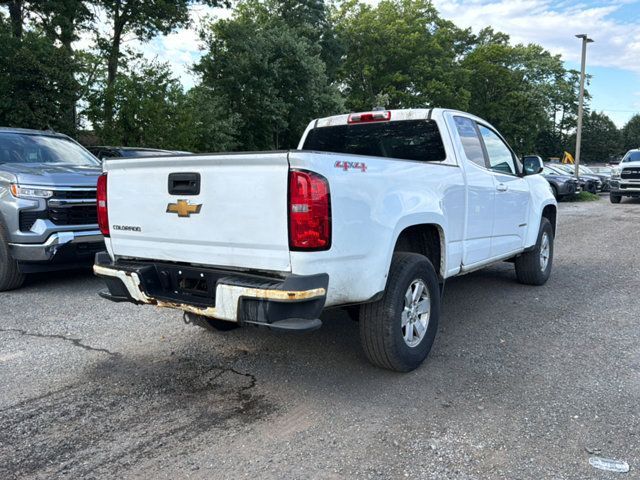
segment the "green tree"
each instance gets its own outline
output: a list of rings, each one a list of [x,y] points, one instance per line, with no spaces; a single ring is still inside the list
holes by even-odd
[[[74,103],[77,91],[77,84],[71,74],[76,68],[75,62],[64,50],[53,45],[49,38],[38,29],[21,31],[20,37],[16,37],[13,22],[8,22],[4,16],[0,14],[0,125],[40,129],[49,128],[72,134],[75,130],[74,120],[68,116],[68,107]]]
[[[129,54],[113,86],[114,114],[112,121],[107,124],[102,116],[106,93],[103,78],[90,95],[90,105],[87,114],[101,143],[129,146],[160,148],[198,152],[209,152],[233,149],[237,143],[235,135],[237,116],[224,111],[222,100],[204,87],[196,87],[184,94],[181,83],[173,76],[168,64],[146,61],[139,55]]]
[[[588,162],[605,162],[612,156],[619,153],[621,149],[620,140],[620,132],[613,121],[604,113],[592,112],[584,117],[583,124],[581,150],[581,160]]]
[[[195,152],[211,152],[230,151],[235,149],[241,144],[237,134],[240,118],[239,114],[226,110],[228,102],[206,86],[196,86],[187,92],[182,105],[179,109],[179,113],[176,123],[176,138],[181,139],[173,148]]]
[[[640,114],[636,114],[626,123],[621,132],[622,148],[619,149],[620,152],[625,151],[632,149],[640,148]]]
[[[554,120],[557,110],[566,108],[567,99],[562,96],[568,84],[567,73],[560,57],[552,55],[538,45],[510,45],[502,35],[497,41],[482,41],[465,58],[462,63],[465,68],[472,72],[468,85],[471,93],[469,111],[493,123],[505,136],[515,149],[523,153],[535,153],[538,139],[548,152],[562,142]]]
[[[98,38],[98,44],[105,53],[107,59],[106,94],[104,104],[104,119],[106,123],[110,122],[114,113],[114,93],[112,89],[117,76],[123,40],[126,35],[133,36],[143,41],[149,40],[159,34],[168,34],[175,28],[187,25],[189,21],[189,5],[196,3],[201,3],[213,6],[229,4],[228,0],[203,0],[199,1],[189,0],[93,0],[96,4],[104,9],[110,22],[111,33],[109,38],[102,37]]]
[[[0,0],[0,5],[6,5],[8,9],[10,19],[11,29],[12,34],[16,38],[21,38],[23,33],[24,13],[24,8],[25,8],[23,0]]]
[[[196,70],[201,76],[203,86],[226,102],[226,110],[239,115],[237,137],[243,142],[237,147],[245,149],[266,149],[295,147],[300,136],[311,118],[334,113],[343,109],[341,99],[336,89],[330,85],[326,74],[325,65],[320,56],[319,47],[293,27],[289,26],[273,7],[273,4],[251,0],[240,3],[232,19],[216,21],[203,32],[207,52],[196,66]]]
[[[432,4],[426,0],[383,0],[375,7],[352,0],[343,5],[335,14],[336,29],[346,52],[340,71],[340,79],[347,97],[347,105],[352,110],[367,110],[373,108],[377,99],[388,98],[388,108],[439,107],[467,109],[470,96],[466,87],[469,77],[469,71],[459,65],[459,58],[469,46],[470,33],[441,18]]]

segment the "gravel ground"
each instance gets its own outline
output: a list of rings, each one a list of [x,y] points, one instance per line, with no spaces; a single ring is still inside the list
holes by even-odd
[[[526,287],[516,283],[512,264],[505,263],[448,282],[439,334],[430,357],[421,368],[409,374],[396,374],[370,367],[359,347],[357,326],[341,310],[326,313],[322,330],[306,335],[284,335],[250,328],[215,334],[182,324],[179,312],[108,302],[97,297],[101,282],[86,271],[33,278],[23,290],[0,294],[0,478],[274,478],[579,479],[640,478],[640,348],[639,344],[640,284],[640,202],[627,201],[615,206],[604,201],[562,205],[553,277],[545,287]],[[592,455],[624,460],[632,467],[628,474],[607,473],[588,465]]]

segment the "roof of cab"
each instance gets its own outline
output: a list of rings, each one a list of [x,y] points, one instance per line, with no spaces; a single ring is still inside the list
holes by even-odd
[[[412,108],[408,109],[395,109],[383,110],[391,112],[391,117],[390,121],[418,120],[431,118],[434,116],[438,116],[445,112],[456,113],[478,120],[484,123],[489,123],[484,120],[470,113],[446,108]],[[350,112],[350,113],[325,117],[317,119],[312,122],[312,128],[324,127],[340,125],[346,125],[350,116],[359,113],[366,113],[364,112]],[[372,110],[368,112],[373,112],[377,110]]]

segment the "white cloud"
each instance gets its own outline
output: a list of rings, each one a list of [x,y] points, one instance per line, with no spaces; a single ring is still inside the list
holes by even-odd
[[[624,23],[616,20],[611,16],[620,9],[624,2],[610,2],[605,6],[566,2],[554,2],[547,0],[474,0],[470,1],[452,0],[433,0],[443,17],[451,20],[461,27],[471,27],[475,32],[486,26],[491,26],[496,30],[509,34],[515,43],[537,43],[554,53],[562,55],[564,60],[579,63],[581,45],[575,34],[587,33],[596,41],[588,47],[588,64],[594,66],[613,67],[640,73],[640,23]]]

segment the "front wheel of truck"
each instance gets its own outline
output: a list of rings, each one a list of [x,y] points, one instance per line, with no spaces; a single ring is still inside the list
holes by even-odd
[[[530,251],[524,253],[515,259],[515,268],[518,281],[523,284],[539,286],[545,284],[550,276],[552,267],[554,250],[554,237],[553,228],[550,222],[547,218],[543,217],[540,226],[538,238],[535,247]]]
[[[0,291],[6,291],[16,289],[23,285],[25,277],[19,270],[17,261],[12,257],[8,243],[8,236],[4,225],[0,224]]]
[[[430,352],[437,330],[440,311],[440,292],[437,274],[431,262],[425,257],[419,254],[399,252],[394,254],[391,265],[386,289],[380,301],[360,306],[360,337],[365,354],[371,363],[380,367],[400,372],[407,372],[415,369],[421,364]]]

